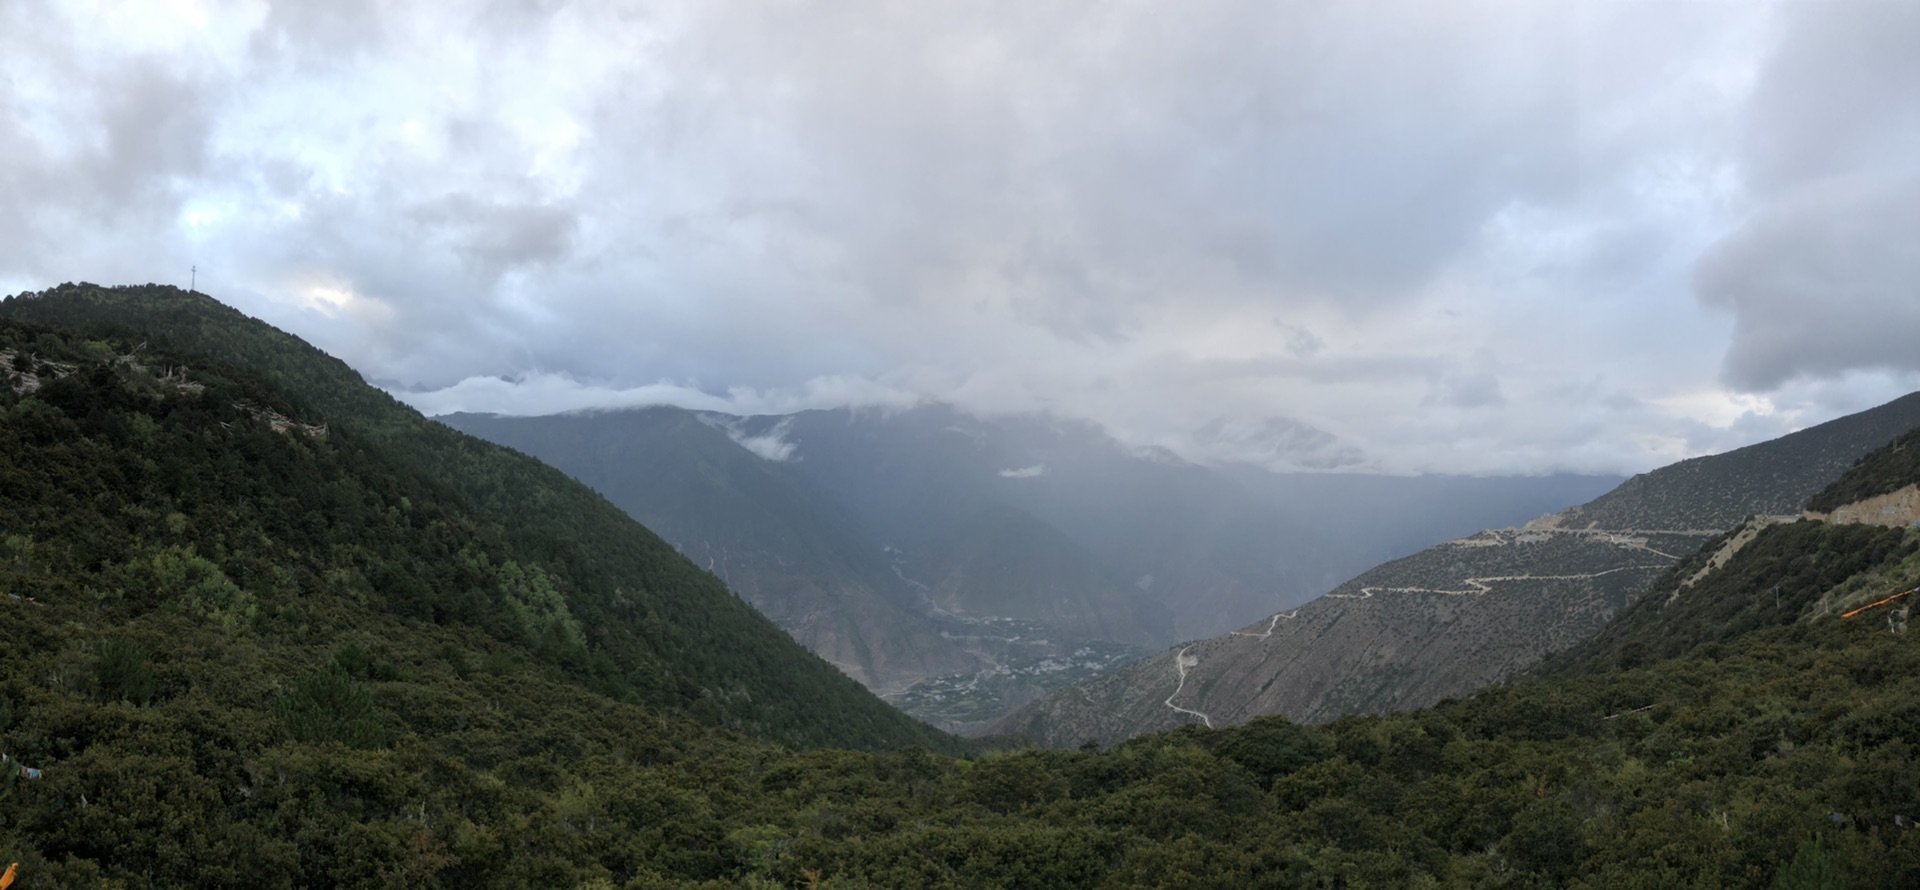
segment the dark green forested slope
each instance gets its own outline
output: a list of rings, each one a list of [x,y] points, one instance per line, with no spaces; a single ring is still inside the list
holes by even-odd
[[[344,434],[417,476],[452,487],[455,494],[478,505],[477,521],[498,524],[500,533],[565,581],[565,599],[584,630],[588,650],[610,661],[644,703],[685,710],[706,721],[788,743],[888,747],[914,743],[940,748],[953,744],[941,734],[885,705],[830,665],[811,655],[721,584],[585,486],[526,456],[453,431],[422,416],[362,381],[351,368],[300,340],[205,297],[162,286],[103,288],[82,283],[0,302],[0,315],[179,353],[227,362],[276,385],[299,412]],[[425,587],[413,605],[421,617],[443,618],[461,591],[434,576],[419,576]]]
[[[1756,518],[1706,544],[1675,567],[1595,637],[1546,662],[1541,672],[1552,675],[1599,671],[1613,665],[1633,666],[1651,659],[1677,657],[1702,646],[1728,641],[1757,629],[1833,615],[1920,583],[1920,540],[1905,530],[1867,525],[1834,525],[1808,520],[1782,523]],[[1810,498],[1806,509],[1820,512],[1920,483],[1920,462],[1914,459],[1920,431],[1904,434],[1863,456],[1846,473]],[[1724,550],[1737,546],[1737,557],[1718,570],[1702,573]]]
[[[1548,661],[1541,670],[1550,675],[1598,671],[1614,665],[1629,667],[1660,659],[1683,656],[1700,647],[1733,640],[1755,630],[1811,618],[1828,596],[1876,587],[1879,577],[1872,569],[1911,563],[1920,539],[1899,529],[1862,525],[1834,525],[1802,519],[1798,522],[1765,524],[1739,552],[1738,558],[1690,585],[1686,582],[1706,564],[1713,552],[1735,537],[1739,529],[1715,540],[1678,566],[1593,638]]]

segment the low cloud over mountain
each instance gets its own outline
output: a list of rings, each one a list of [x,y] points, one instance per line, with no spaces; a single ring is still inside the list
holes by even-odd
[[[1211,463],[1255,456],[1282,467],[1417,471],[1630,471],[1742,444],[1871,405],[1920,384],[1915,252],[1920,14],[1911,4],[1842,0],[1728,4],[1529,3],[1272,4],[1209,0],[1175,6],[792,4],[343,4],[209,0],[106,6],[27,0],[0,6],[0,291],[70,280],[190,282],[336,352],[424,409],[529,412],[658,403],[743,413],[942,400],[984,414],[1041,410],[1098,421],[1128,443]],[[1332,437],[1334,450],[1269,445],[1208,430],[1219,418],[1286,418]]]

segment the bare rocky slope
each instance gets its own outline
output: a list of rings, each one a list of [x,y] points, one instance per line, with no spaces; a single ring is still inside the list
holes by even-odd
[[[1033,702],[987,728],[992,733],[1021,734],[1052,746],[1107,743],[1192,722],[1221,728],[1271,713],[1313,723],[1344,715],[1415,708],[1472,693],[1591,636],[1670,568],[1749,516],[1793,514],[1864,455],[1920,424],[1920,393],[1870,410],[1726,454],[1693,459],[1632,478],[1605,496],[1518,529],[1487,531],[1377,566],[1309,603],[1221,636],[1182,645]]]

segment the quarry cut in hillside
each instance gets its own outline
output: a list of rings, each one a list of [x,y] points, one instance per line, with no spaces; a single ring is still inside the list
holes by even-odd
[[[1827,513],[1808,511],[1807,516],[1838,524],[1865,524],[1895,527],[1920,525],[1920,485],[1909,485],[1904,488],[1887,494],[1878,495],[1838,507]]]

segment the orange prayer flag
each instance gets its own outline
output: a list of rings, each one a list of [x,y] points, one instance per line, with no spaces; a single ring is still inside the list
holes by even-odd
[[[13,862],[6,870],[4,874],[0,874],[0,890],[6,890],[11,887],[15,880],[18,868],[18,862]]]

